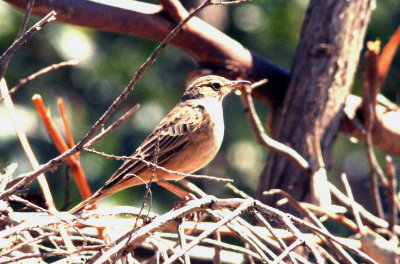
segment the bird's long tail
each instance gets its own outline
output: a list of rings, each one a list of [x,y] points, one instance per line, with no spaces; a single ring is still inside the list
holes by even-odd
[[[77,213],[87,207],[93,204],[94,204],[107,196],[107,195],[104,194],[103,188],[100,189],[90,197],[81,202],[70,210],[68,212],[72,214]]]

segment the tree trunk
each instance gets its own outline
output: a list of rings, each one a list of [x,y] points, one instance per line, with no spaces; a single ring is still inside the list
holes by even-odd
[[[351,1],[325,0],[311,0],[307,12],[296,53],[290,81],[279,122],[274,132],[274,138],[292,147],[308,160],[314,173],[323,163],[329,164],[332,147],[338,132],[340,122],[343,116],[344,103],[350,92],[371,12],[375,5],[375,0],[355,0]],[[298,200],[315,201],[311,191],[311,177],[303,174],[299,169],[279,154],[270,152],[259,182],[256,198],[266,203],[273,203],[277,197],[271,197],[263,196],[263,191],[275,188],[286,190]],[[319,147],[322,154],[323,162],[319,161]]]

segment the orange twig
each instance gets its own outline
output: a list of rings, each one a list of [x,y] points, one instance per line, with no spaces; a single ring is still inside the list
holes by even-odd
[[[55,145],[57,149],[60,153],[63,153],[69,149],[53,121],[50,116],[50,113],[48,112],[40,95],[36,94],[32,97],[32,100],[45,126],[48,133]],[[71,156],[66,159],[67,164],[69,165],[73,174],[75,181],[78,186],[79,191],[84,200],[92,195],[92,193],[87,182],[79,160],[75,156]]]
[[[69,143],[70,147],[72,147],[75,145],[71,130],[68,120],[64,102],[62,98],[60,98],[62,97],[58,98],[57,102],[60,114],[61,117],[63,122],[65,131],[66,133],[67,139]]]
[[[384,82],[388,72],[394,56],[398,47],[400,44],[400,25],[389,41],[385,46],[382,51],[381,55],[379,56],[378,67],[379,73],[378,71],[380,85]]]

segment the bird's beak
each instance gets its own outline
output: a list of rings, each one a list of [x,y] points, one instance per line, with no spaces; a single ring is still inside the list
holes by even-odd
[[[251,84],[251,82],[246,80],[239,80],[237,81],[231,81],[231,84],[228,86],[232,89],[237,89],[247,84],[247,85]]]

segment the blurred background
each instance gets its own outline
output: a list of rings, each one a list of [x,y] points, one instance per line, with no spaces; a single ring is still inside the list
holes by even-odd
[[[129,82],[135,72],[155,48],[157,43],[124,35],[107,32],[101,32],[54,22],[46,26],[13,55],[5,76],[10,88],[23,78],[49,65],[70,59],[80,59],[80,65],[60,69],[40,77],[22,88],[13,97],[20,120],[24,127],[39,162],[44,163],[58,155],[44,128],[31,101],[32,96],[37,93],[41,95],[61,130],[63,126],[58,113],[56,99],[61,96],[66,103],[75,141],[79,141]],[[232,6],[212,6],[205,9],[200,16],[207,21],[258,54],[290,70],[308,0],[259,0]],[[116,155],[130,155],[153,128],[180,99],[189,73],[197,68],[196,62],[188,55],[172,47],[168,47],[161,52],[157,60],[145,73],[126,102],[107,124],[116,119],[137,102],[142,106],[135,115],[110,135],[94,146],[97,150]],[[223,146],[214,161],[199,173],[234,179],[234,184],[250,195],[254,194],[268,151],[257,144],[243,113],[239,97],[233,94],[224,101],[226,131]],[[333,182],[342,171],[347,173],[352,183],[357,183],[357,188],[367,189],[368,168],[363,144],[352,144],[346,136],[340,135],[335,147],[329,173]],[[15,135],[3,104],[0,104],[0,167],[3,168],[14,162],[19,162],[15,176],[30,170],[29,164]],[[400,2],[396,0],[379,0],[368,28],[366,40],[380,39],[384,45],[400,23]],[[81,153],[81,162],[93,192],[97,190],[122,162],[109,160],[88,153]],[[4,52],[14,40],[23,19],[23,14],[0,0],[0,53]],[[76,203],[81,200],[65,163],[55,171],[46,173],[58,207],[62,208],[68,183],[72,202]],[[103,205],[119,204],[141,206],[145,187],[140,186],[128,189],[102,201]],[[397,54],[382,92],[391,100],[399,103],[400,60]],[[169,209],[178,198],[153,184],[153,210],[159,213]],[[232,197],[230,191],[225,188],[223,183],[192,179],[209,193],[223,197]],[[258,102],[256,106],[261,119],[265,120],[269,106]],[[353,94],[361,94],[359,71],[353,89]],[[30,188],[30,193],[40,193],[38,186],[35,182]],[[189,8],[199,4],[194,1],[184,1],[184,5]],[[33,17],[28,26],[36,22],[39,18]],[[381,162],[383,157],[382,153],[377,152]],[[356,195],[362,193],[354,191]]]

